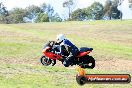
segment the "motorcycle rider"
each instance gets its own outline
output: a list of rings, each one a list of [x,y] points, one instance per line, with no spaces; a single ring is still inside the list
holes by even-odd
[[[69,55],[68,54],[67,58],[64,58],[63,65],[66,67],[68,67],[70,64],[71,66],[74,60],[74,58],[78,53],[79,52],[78,48],[67,39],[65,38],[64,34],[60,34],[56,36],[58,37],[55,39],[57,39],[56,43],[57,42],[60,48],[60,50],[59,54],[64,55],[64,51],[67,51]]]

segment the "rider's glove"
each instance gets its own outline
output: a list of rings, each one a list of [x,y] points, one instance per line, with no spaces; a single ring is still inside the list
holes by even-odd
[[[55,51],[54,50],[50,51],[55,54]]]
[[[61,55],[60,52],[55,52],[56,55]]]

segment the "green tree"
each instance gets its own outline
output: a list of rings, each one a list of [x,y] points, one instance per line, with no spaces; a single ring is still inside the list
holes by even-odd
[[[71,0],[67,0],[63,2],[63,7],[68,9],[68,19],[70,20],[71,19],[71,15],[72,11],[75,7],[75,1]]]
[[[47,8],[47,4],[45,3],[43,3],[40,7],[44,14],[46,12]]]
[[[91,12],[93,19],[98,20],[102,19],[103,17],[103,12],[104,8],[102,4],[98,2],[94,2],[90,7],[91,8]]]
[[[63,20],[59,17],[58,13],[55,13],[54,9],[49,3],[48,5],[45,3],[44,2],[41,6],[41,8],[43,12],[44,13],[48,15],[50,23],[51,22],[56,22],[54,21],[60,22]]]
[[[2,2],[0,4],[0,23],[8,23],[8,21],[6,17],[9,15],[8,11],[5,6],[4,6]]]
[[[53,21],[51,22],[62,22],[62,19],[60,17],[58,13],[54,14],[54,15],[51,20]]]
[[[43,13],[39,13],[35,21],[35,22],[39,23],[40,22],[49,22],[49,18],[47,14]]]
[[[121,11],[120,11],[117,9],[118,5],[122,3],[123,2],[118,1],[120,0],[116,0],[110,1],[112,0],[108,0],[105,2],[104,11],[104,15],[110,19],[110,20],[113,19],[118,19],[122,18],[122,14]]]
[[[92,6],[85,8],[83,9],[85,14],[86,14],[85,20],[88,20],[93,19],[93,14],[92,16],[93,11],[91,7]]]
[[[49,18],[47,14],[43,14],[43,16],[41,18],[41,22],[49,22]]]
[[[121,11],[119,11],[117,7],[118,7],[118,2],[119,4],[118,0],[114,0],[113,2],[112,0],[111,13],[111,17],[114,19],[118,19],[122,18],[122,14]]]
[[[33,22],[37,16],[39,14],[37,13],[43,12],[41,8],[37,6],[33,5],[30,6],[26,8],[27,14],[27,18],[31,20]]]
[[[46,14],[48,14],[49,20],[50,21],[52,21],[52,17],[54,16],[54,11],[53,7],[49,4],[48,6],[47,4]]]
[[[80,21],[94,19],[94,20],[98,20],[102,19],[104,14],[103,13],[103,9],[104,9],[102,4],[98,2],[94,2],[92,5],[86,8],[80,9],[75,10],[72,14],[72,20],[77,20],[78,21],[79,20]]]
[[[111,18],[111,11],[112,1],[111,0],[107,0],[105,3],[104,10],[104,14],[107,18],[108,16],[110,20]]]
[[[2,2],[0,4],[0,16],[8,16],[8,11],[5,6],[4,6]]]
[[[83,9],[78,9],[73,12],[72,13],[71,18],[72,16],[72,20],[81,21],[85,20],[87,15],[85,10]]]
[[[13,10],[9,11],[9,16],[7,17],[10,24],[11,23],[24,23],[25,21],[24,20],[24,16],[25,18],[27,14],[25,9],[19,8],[14,8]]]

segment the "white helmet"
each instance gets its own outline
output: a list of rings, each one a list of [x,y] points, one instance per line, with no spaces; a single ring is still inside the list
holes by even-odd
[[[58,43],[64,40],[65,38],[64,34],[60,34],[56,36],[58,37],[56,38]]]

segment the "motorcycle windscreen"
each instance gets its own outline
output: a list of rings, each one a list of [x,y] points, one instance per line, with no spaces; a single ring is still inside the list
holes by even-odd
[[[50,41],[44,45],[43,49],[47,47],[51,47],[53,45],[53,41]]]

